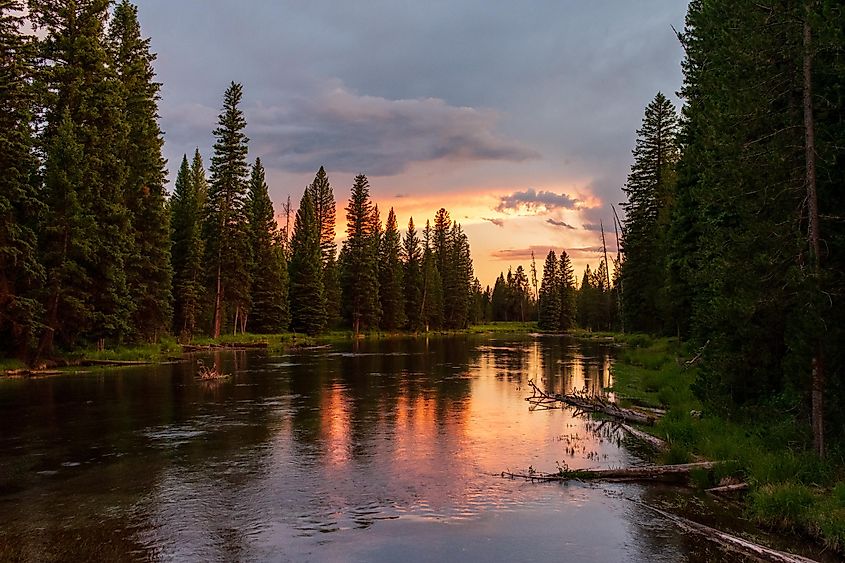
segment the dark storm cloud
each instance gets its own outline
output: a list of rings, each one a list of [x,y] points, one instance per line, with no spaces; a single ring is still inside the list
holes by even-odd
[[[323,164],[330,164],[333,169],[348,172],[362,171],[375,176],[393,175],[402,172],[411,163],[443,159],[457,161],[485,160],[518,162],[539,156],[536,152],[520,143],[505,138],[495,131],[496,114],[488,110],[451,106],[439,98],[390,100],[382,97],[356,95],[342,87],[335,87],[312,98],[295,98],[286,107],[257,107],[248,112],[252,122],[250,133],[257,152],[265,156],[271,166],[295,172],[313,171]]]
[[[556,220],[552,218],[546,220],[547,223],[557,227],[559,227],[571,230],[575,230],[575,227],[563,221]]]
[[[499,227],[503,227],[505,223],[503,219],[497,218],[492,218],[482,217],[483,220],[491,223]]]
[[[160,56],[155,65],[162,83],[162,114],[171,169],[179,165],[173,159],[197,145],[207,154],[213,121],[191,132],[177,109],[188,103],[216,109],[230,79],[244,83],[251,138],[265,147],[274,144],[274,160],[284,168],[310,171],[318,165],[394,173],[410,163],[435,159],[521,161],[540,153],[547,163],[561,163],[573,176],[599,178],[594,190],[605,202],[618,200],[644,107],[659,89],[670,95],[679,88],[682,50],[670,26],[681,27],[687,2],[683,0],[580,2],[572,0],[543,0],[491,5],[487,0],[342,3],[330,0],[233,2],[222,0],[138,0],[142,29]],[[338,84],[350,97],[350,105],[339,112],[317,106],[333,91]],[[368,122],[356,120],[357,108],[375,105],[382,109]],[[273,114],[267,122],[250,112],[259,107]]]
[[[556,209],[576,209],[581,200],[563,193],[558,194],[550,191],[538,191],[533,188],[530,188],[524,191],[518,191],[506,196],[501,197],[499,203],[495,209],[500,212],[518,212],[523,210],[529,213],[537,214]]]

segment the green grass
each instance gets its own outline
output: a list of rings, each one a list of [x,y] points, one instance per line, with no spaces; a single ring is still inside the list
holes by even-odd
[[[683,463],[697,456],[714,460],[730,460],[729,464],[720,467],[711,475],[696,475],[691,479],[694,485],[703,488],[717,484],[721,478],[729,476],[744,479],[750,486],[746,504],[746,515],[761,524],[809,533],[834,550],[845,552],[845,462],[834,453],[822,461],[809,449],[809,435],[805,423],[785,414],[785,409],[775,402],[752,412],[742,412],[729,420],[706,411],[690,389],[697,376],[697,369],[684,367],[684,360],[695,354],[676,340],[638,335],[614,336],[615,341],[626,344],[613,366],[613,390],[622,403],[664,408],[668,412],[652,427],[643,429],[668,441],[670,448],[659,455],[662,463]]]
[[[25,363],[19,360],[10,358],[0,358],[0,372],[3,372],[11,370],[15,370],[24,369],[27,367]]]
[[[68,359],[132,361],[163,361],[180,354],[182,349],[173,337],[162,337],[158,343],[124,346],[102,350],[90,349],[79,349],[67,354]]]

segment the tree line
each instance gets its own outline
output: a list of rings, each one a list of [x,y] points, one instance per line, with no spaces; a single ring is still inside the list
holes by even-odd
[[[620,281],[625,329],[682,336],[704,347],[697,394],[712,408],[731,413],[762,405],[806,413],[816,451],[823,455],[825,436],[842,439],[845,419],[836,405],[845,395],[843,344],[845,272],[845,222],[843,216],[845,169],[845,29],[841,3],[806,0],[802,2],[691,1],[684,31],[677,35],[685,51],[681,114],[661,92],[647,105],[634,150],[634,163],[627,181]]]
[[[149,39],[142,36],[136,7],[129,2],[30,0],[26,17],[19,0],[0,0],[0,267],[0,352],[31,360],[51,353],[56,348],[154,341],[167,332],[188,339],[199,333],[216,337],[225,332],[278,332],[290,329],[312,334],[343,325],[359,330],[461,328],[481,317],[476,314],[480,285],[474,277],[468,238],[443,208],[419,235],[412,218],[403,237],[392,208],[383,224],[365,175],[356,176],[346,208],[347,236],[339,253],[335,241],[335,198],[327,175],[322,166],[305,190],[291,226],[291,200],[284,205],[286,224],[278,228],[261,158],[249,163],[245,116],[241,110],[242,86],[233,82],[225,92],[208,170],[199,151],[181,161],[171,198],[167,195],[163,139],[157,115],[161,84],[156,82]],[[38,34],[23,33],[23,25],[32,26]]]

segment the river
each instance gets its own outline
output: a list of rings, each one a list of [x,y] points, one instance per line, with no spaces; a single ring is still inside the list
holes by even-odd
[[[255,351],[194,356],[184,363],[94,371],[40,379],[0,381],[0,560],[291,561],[628,561],[732,561],[706,542],[690,537],[639,503],[668,507],[706,504],[706,499],[670,488],[624,484],[539,484],[501,478],[502,470],[608,467],[644,463],[615,429],[566,410],[529,411],[529,378],[554,391],[581,390],[597,393],[610,384],[613,347],[563,338],[522,336],[465,336],[367,341],[283,354]],[[230,378],[207,383],[196,379],[197,361],[216,362]]]

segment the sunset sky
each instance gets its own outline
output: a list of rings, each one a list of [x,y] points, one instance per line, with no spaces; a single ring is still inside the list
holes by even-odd
[[[686,0],[576,2],[556,0],[500,4],[481,1],[376,2],[172,0],[137,0],[144,35],[151,36],[159,82],[163,83],[160,111],[171,182],[183,154],[199,148],[208,165],[216,120],[228,82],[242,82],[251,160],[261,156],[277,211],[289,193],[295,204],[321,164],[326,167],[337,199],[339,236],[345,227],[344,207],[354,175],[365,172],[384,219],[393,205],[403,230],[411,214],[419,228],[443,206],[468,232],[477,275],[483,284],[492,284],[498,272],[521,263],[528,269],[532,248],[540,269],[548,249],[569,251],[579,276],[586,263],[598,264],[601,220],[609,233],[608,248],[615,252],[611,203],[619,203],[631,158],[631,150],[644,107],[660,89],[677,105],[682,49],[671,28],[683,29]]]

